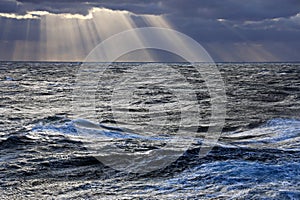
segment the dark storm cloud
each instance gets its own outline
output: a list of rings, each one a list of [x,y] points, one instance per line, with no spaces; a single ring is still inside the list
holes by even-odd
[[[0,3],[0,12],[3,13],[13,13],[17,11],[17,3],[16,1],[6,0],[1,0]]]
[[[161,3],[157,0],[153,1],[139,0],[129,0],[125,1],[117,0],[91,0],[87,1],[79,0],[70,1],[66,0],[54,0],[50,1],[42,0],[18,0],[23,5],[19,8],[22,13],[24,9],[25,10],[41,10],[48,11],[54,13],[69,13],[76,14],[74,13],[83,14],[87,14],[89,10],[93,7],[103,7],[111,9],[120,10],[127,10],[134,13],[139,14],[163,14],[165,10],[160,7]]]
[[[283,18],[270,19],[259,21],[239,21],[221,20],[194,18],[190,18],[188,21],[187,18],[176,17],[170,17],[169,20],[175,25],[177,30],[181,30],[190,36],[200,41],[205,42],[229,42],[250,41],[254,42],[277,41],[299,41],[300,29],[300,15],[292,16],[293,17]]]
[[[220,39],[231,41],[244,39],[234,34],[237,32],[250,40],[276,40],[280,38],[284,40],[294,40],[300,29],[299,25],[300,15],[296,20],[291,18],[296,16],[300,11],[300,0],[204,0],[125,0],[32,0],[21,0],[17,1],[11,0],[0,0],[0,13],[11,13],[24,14],[28,11],[47,11],[53,13],[76,13],[86,15],[91,7],[103,7],[111,9],[123,10],[127,10],[137,14],[166,14],[170,22],[175,25],[177,29],[202,40],[208,41],[212,41]],[[217,21],[223,18],[223,22]],[[275,22],[275,18],[280,19]]]
[[[150,1],[146,0],[90,0],[86,1],[82,0],[19,0],[16,8],[16,1],[0,0],[1,7],[4,12],[15,12],[21,14],[34,10],[43,11],[47,11],[53,13],[67,13],[87,15],[89,10],[93,7],[102,7],[119,10],[126,10],[138,14],[167,14],[169,21],[176,26],[177,29],[201,41],[214,41],[218,40],[229,41],[251,40],[257,41],[262,40],[294,40],[298,33],[299,27],[294,21],[289,19],[300,11],[300,0],[214,0],[154,0]],[[283,18],[286,20],[272,21],[275,18]],[[225,23],[220,23],[217,19],[225,19]],[[258,23],[244,23],[248,21],[253,21]],[[292,26],[295,30],[290,30]],[[243,37],[238,36],[243,34]]]
[[[233,0],[193,0],[186,1],[180,0],[171,0],[169,1],[162,1],[165,6],[173,10],[174,13],[181,13],[178,15],[189,17],[196,16],[202,18],[218,19],[218,18],[234,20],[260,20],[264,19],[271,18],[285,17],[292,16],[300,12],[300,1],[298,0]]]
[[[293,50],[286,49],[282,52],[295,52],[299,50],[300,20],[300,0],[125,0],[23,0],[0,0],[0,13],[13,13],[23,15],[30,11],[47,11],[51,13],[66,13],[87,15],[90,9],[94,7],[102,7],[115,10],[126,10],[138,14],[165,14],[166,18],[170,21],[174,28],[192,37],[202,44],[215,43],[223,44],[250,43],[268,44],[268,49],[279,55],[283,47],[270,44],[281,42],[287,44],[288,48]],[[8,19],[0,17],[0,25],[2,28],[6,24],[11,24],[11,29],[0,33],[1,40],[21,40],[25,38],[24,28],[28,23],[28,19],[20,20]],[[37,27],[37,33],[39,20],[32,20],[31,28]],[[30,40],[38,40],[38,34],[30,34]],[[292,58],[287,55],[288,59]],[[297,55],[293,57],[296,59]],[[289,56],[293,55],[289,53]]]
[[[27,11],[47,11],[53,13],[68,13],[77,14],[75,13],[86,15],[91,7],[103,7],[111,9],[126,10],[138,14],[168,14],[173,19],[182,19],[186,20],[197,19],[225,19],[233,21],[248,21],[246,20],[258,21],[275,18],[287,18],[296,15],[300,10],[300,0],[215,0],[151,0],[153,1],[145,0],[81,0],[21,0],[17,1],[13,0],[0,0],[0,12],[5,13],[14,13],[23,14]]]
[[[287,17],[292,16],[298,13],[300,9],[300,0],[217,0],[151,0],[153,1],[145,0],[86,0],[88,1],[80,0],[18,0],[21,4],[17,7],[20,11],[27,10],[44,10],[51,11],[55,13],[63,13],[67,12],[74,13],[79,13],[83,14],[88,12],[91,7],[104,7],[114,9],[127,10],[139,14],[150,14],[167,13],[184,17],[196,17],[214,19],[223,18],[233,20],[260,20],[270,18]],[[6,2],[7,5],[3,4],[1,8],[13,11],[12,4],[14,1],[2,0],[1,2]]]

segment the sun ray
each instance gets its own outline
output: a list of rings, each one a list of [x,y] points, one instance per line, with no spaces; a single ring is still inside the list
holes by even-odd
[[[230,23],[226,20],[222,19],[218,19],[217,21],[234,35],[239,37],[241,41],[242,42],[237,42],[233,44],[228,44],[226,48],[222,48],[218,47],[213,48],[214,52],[215,52],[222,56],[220,56],[222,60],[232,60],[253,61],[258,62],[275,61],[279,60],[278,58],[269,51],[262,45],[258,43],[256,43],[250,40],[244,35],[236,29],[237,25]],[[228,47],[232,49],[232,51],[228,51]],[[234,55],[230,55],[233,51]],[[215,45],[218,46],[220,45]]]
[[[173,27],[171,25],[163,15],[143,15],[142,17],[143,19],[148,25],[156,27],[166,28],[173,29]]]
[[[8,54],[7,55],[7,59],[8,57],[11,61],[13,59],[13,55],[15,50],[15,42],[14,40],[10,40],[9,37],[10,33],[13,29],[13,19],[1,18],[0,17],[1,21],[2,28],[1,26],[2,33],[1,37],[2,41],[2,45],[4,46],[4,49],[8,49],[8,51],[4,53]]]
[[[85,16],[81,15],[63,14],[53,14],[45,12],[39,12],[39,11],[28,13],[34,16],[39,16],[41,21],[40,24],[40,40],[39,53],[40,51],[39,60],[55,61],[82,61],[94,47],[95,47],[102,41],[113,35],[128,30],[140,27],[134,22],[137,20],[144,20],[148,26],[152,26],[164,28],[173,28],[164,16],[138,15],[127,11],[111,10],[104,8],[94,8],[90,10],[89,14]],[[140,36],[136,34],[134,37],[134,41],[124,41],[124,45],[129,45],[134,42],[141,43],[143,42]],[[155,61],[155,56],[151,55],[148,51],[144,51],[145,58]],[[113,52],[115,47],[111,47],[113,48],[105,50]],[[130,61],[134,61],[131,58]]]

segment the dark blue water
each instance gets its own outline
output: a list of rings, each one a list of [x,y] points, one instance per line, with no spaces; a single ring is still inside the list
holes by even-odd
[[[226,121],[221,136],[207,156],[198,158],[202,140],[201,135],[207,130],[210,111],[209,94],[200,76],[193,76],[194,71],[188,65],[172,64],[175,69],[180,70],[195,83],[201,114],[201,122],[198,128],[199,135],[190,147],[175,161],[164,168],[143,174],[131,173],[125,170],[117,170],[99,161],[96,157],[106,152],[92,151],[86,144],[94,144],[96,140],[90,140],[90,136],[97,135],[97,142],[101,141],[103,145],[121,145],[130,154],[146,152],[164,148],[163,143],[171,138],[178,122],[178,112],[169,113],[167,123],[161,133],[153,136],[141,132],[131,131],[133,127],[121,113],[117,125],[113,118],[107,97],[108,88],[98,87],[96,95],[96,111],[100,121],[93,121],[94,125],[85,129],[87,134],[83,135],[78,132],[78,120],[72,106],[73,90],[76,85],[76,74],[80,64],[74,63],[1,63],[0,70],[1,103],[0,108],[0,199],[132,199],[136,198],[149,199],[300,199],[300,77],[300,65],[293,63],[275,63],[217,64],[225,83],[227,99],[226,105],[227,111]],[[160,88],[152,88],[150,94],[148,90],[138,91],[141,97],[138,104],[159,106],[172,104],[171,94]],[[138,126],[148,119],[144,109],[135,102],[126,111],[134,115]],[[130,67],[130,63],[113,64],[107,74],[107,80],[116,79]]]

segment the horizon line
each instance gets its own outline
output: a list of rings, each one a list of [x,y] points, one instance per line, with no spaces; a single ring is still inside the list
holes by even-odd
[[[21,62],[40,63],[191,63],[189,62],[185,62],[179,61],[181,62],[167,61],[127,61],[109,62],[93,62],[75,61],[54,61],[44,60],[46,61],[40,60],[41,61],[35,60],[0,60],[0,62]],[[300,63],[300,59],[299,61],[224,61],[206,62],[194,62],[197,63]]]

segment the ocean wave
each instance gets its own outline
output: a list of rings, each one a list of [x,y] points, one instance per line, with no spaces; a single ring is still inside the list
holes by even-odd
[[[74,120],[69,121],[62,123],[64,124],[57,124],[55,125],[51,124],[47,124],[45,125],[39,124],[33,127],[31,131],[36,132],[48,132],[64,134],[69,135],[74,135],[78,136],[89,137],[100,138],[104,136],[108,138],[131,139],[154,140],[166,140],[169,138],[167,137],[158,137],[145,136],[138,134],[130,132],[130,130],[124,129],[117,127],[109,126],[102,124],[95,123],[87,120],[81,119],[76,119]]]
[[[276,143],[285,141],[291,139],[295,139],[299,138],[300,134],[300,120],[296,119],[288,119],[277,118],[271,119],[257,127],[255,127],[246,131],[242,131],[226,132],[222,134],[221,141],[231,141],[236,144],[240,142],[243,143]],[[158,137],[162,134],[160,134],[156,137],[148,137],[141,134],[134,133],[129,130],[125,129],[119,127],[109,126],[102,124],[95,123],[87,120],[81,119],[77,119],[73,120],[64,120],[60,123],[51,121],[44,124],[40,122],[31,129],[31,131],[36,132],[46,132],[59,133],[67,135],[79,135],[86,136],[90,135],[94,137],[95,135],[108,137],[113,138],[136,139],[161,140],[167,139],[163,137]]]
[[[296,119],[290,119],[276,118],[270,120],[258,127],[245,131],[240,132],[238,131],[225,133],[222,138],[224,142],[225,141],[237,146],[242,147],[248,147],[261,149],[262,148],[272,148],[296,150],[300,150],[300,120]]]

